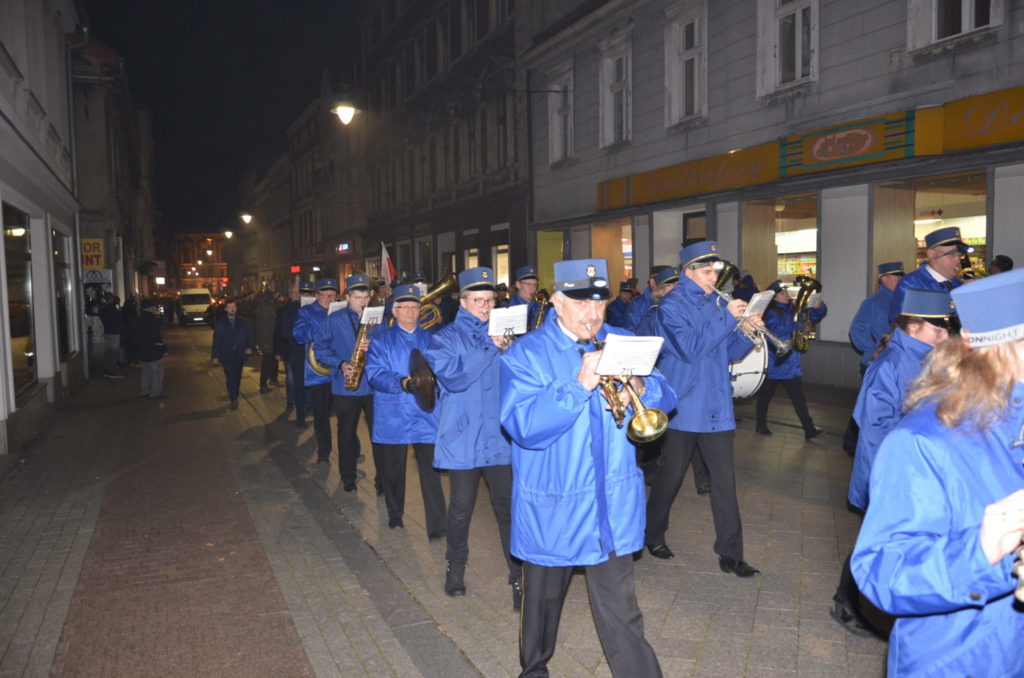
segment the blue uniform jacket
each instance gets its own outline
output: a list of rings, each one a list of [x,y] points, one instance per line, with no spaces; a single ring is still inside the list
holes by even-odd
[[[623,302],[620,297],[616,297],[613,301],[608,304],[606,311],[606,322],[610,325],[621,328],[628,329],[630,303]]]
[[[317,332],[325,321],[327,317],[327,311],[315,301],[299,308],[292,330],[292,334],[295,341],[302,346],[302,351],[306,351],[309,344],[315,340]],[[313,371],[306,360],[304,367],[304,383],[306,387],[326,383],[331,380],[331,376],[320,375]],[[318,358],[318,361],[326,365],[331,364]],[[330,366],[336,368],[338,363]]]
[[[408,376],[409,355],[415,347],[426,355],[430,341],[431,333],[418,327],[412,332],[407,332],[396,323],[376,336],[371,343],[368,351],[364,381],[373,389],[374,409],[373,442],[387,444],[425,443],[434,444],[437,436],[436,408],[433,413],[424,412],[416,403],[414,396],[401,390],[401,380]]]
[[[849,335],[852,345],[861,355],[860,364],[867,366],[872,362],[874,352],[884,335],[888,333],[891,326],[888,316],[894,292],[883,286],[863,301],[853,319],[849,331]]]
[[[764,312],[763,317],[767,329],[781,339],[789,339],[801,324],[792,320],[793,305],[788,302],[783,305],[772,302]],[[773,353],[769,360],[767,378],[775,380],[784,380],[802,377],[802,367],[801,354],[795,350],[788,353],[780,359],[774,353],[774,346],[768,343]],[[819,308],[808,308],[808,315],[811,323],[819,323],[827,314],[827,306],[823,303]],[[781,308],[782,313],[777,312]]]
[[[676,287],[661,299],[657,312],[657,334],[665,339],[657,365],[678,397],[669,425],[673,429],[691,432],[717,432],[735,429],[731,379],[728,369],[728,362],[741,360],[754,346],[737,328],[737,321],[728,310],[725,303],[714,294],[707,294],[689,278],[681,277]]]
[[[253,347],[253,337],[248,321],[240,316],[236,316],[233,329],[226,315],[217,320],[214,331],[211,357],[222,362],[244,362],[248,359],[244,351]]]
[[[507,306],[509,307],[516,306],[528,303],[527,318],[527,323],[528,331],[533,328],[535,323],[537,314],[541,308],[541,304],[537,301],[527,302],[516,292],[509,300]]]
[[[909,383],[919,375],[922,364],[932,347],[896,328],[885,349],[866,371],[857,399],[853,415],[860,429],[848,495],[849,502],[863,510],[868,506],[870,473],[876,454],[886,434],[894,428],[903,417],[902,403],[909,389]]]
[[[965,427],[951,431],[936,419],[934,405],[923,405],[907,415],[884,440],[871,473],[871,501],[852,556],[852,571],[862,592],[881,609],[898,617],[889,639],[888,674],[891,678],[902,676],[1024,676],[1024,655],[1019,646],[1024,634],[1024,614],[1012,595],[1018,580],[1011,575],[1013,553],[990,566],[978,540],[984,507],[1024,487],[1022,428],[1024,424],[1024,384],[1015,384],[1006,417],[983,432]]]
[[[627,311],[627,326],[623,328],[635,332],[638,325],[645,313],[653,304],[653,292],[649,286],[644,292],[635,298],[629,305]]]
[[[657,314],[658,304],[652,304],[645,312],[633,332],[639,336],[658,336],[657,325]]]
[[[624,556],[642,549],[645,524],[645,489],[642,472],[637,468],[635,446],[628,440],[625,427],[618,429],[598,389],[586,391],[576,379],[582,362],[580,350],[593,350],[593,345],[583,348],[564,333],[557,322],[551,322],[515,342],[501,361],[502,396],[501,421],[513,440],[513,478],[511,552],[519,558],[543,566],[595,565],[607,560],[611,552]],[[644,405],[668,410],[675,406],[675,395],[658,372],[645,378]],[[599,340],[610,334],[632,334],[605,324],[598,333]]]
[[[440,385],[438,430],[434,466],[439,469],[469,469],[511,463],[511,447],[497,417],[500,407],[500,352],[487,334],[488,325],[460,307],[455,321],[432,335],[426,358]]]
[[[918,269],[904,276],[894,291],[890,304],[888,315],[888,319],[890,323],[894,322],[901,311],[906,289],[916,289],[940,291],[947,291],[958,287],[963,284],[961,280],[956,278],[944,283],[935,280],[927,268],[927,262],[920,264]]]
[[[314,352],[318,361],[323,365],[332,367],[330,377],[332,385],[331,390],[333,394],[341,396],[362,396],[371,395],[372,390],[367,381],[365,373],[356,391],[349,391],[344,388],[345,378],[340,366],[351,359],[355,344],[355,340],[360,327],[360,315],[346,307],[329,314],[314,334]],[[368,337],[373,335],[368,331]]]

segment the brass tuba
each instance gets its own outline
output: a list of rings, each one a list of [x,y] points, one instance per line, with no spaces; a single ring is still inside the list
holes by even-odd
[[[308,365],[316,374],[323,376],[329,376],[331,373],[331,368],[320,363],[316,358],[313,347],[314,345],[311,341],[307,346],[306,356]]]
[[[792,321],[799,324],[793,335],[793,346],[796,351],[803,353],[807,351],[812,340],[816,339],[816,330],[810,319],[807,304],[813,294],[821,292],[822,284],[817,280],[804,275],[798,275],[790,286],[798,289],[796,298],[793,305]]]
[[[448,272],[430,288],[427,293],[421,300],[421,305],[418,320],[419,326],[425,330],[429,330],[441,324],[442,318],[440,310],[433,301],[449,293],[457,287],[457,280],[453,273]]]

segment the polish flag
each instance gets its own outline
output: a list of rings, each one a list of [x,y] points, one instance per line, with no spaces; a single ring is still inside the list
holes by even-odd
[[[382,241],[381,270],[381,276],[389,287],[397,276],[397,271]]]

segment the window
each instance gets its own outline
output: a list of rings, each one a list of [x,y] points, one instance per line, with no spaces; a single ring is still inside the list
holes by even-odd
[[[510,97],[502,97],[499,101],[496,112],[497,141],[496,158],[498,168],[503,168],[507,166],[508,162],[508,146],[509,140],[507,119],[508,121],[507,108]]]
[[[476,6],[477,0],[466,0],[464,5],[465,13],[465,51],[469,51],[476,44],[477,36],[477,25]]]
[[[73,320],[72,303],[73,290],[72,285],[70,251],[70,238],[61,234],[54,229],[51,233],[53,249],[54,284],[59,353],[61,360],[65,360],[72,351],[74,347],[72,343],[72,324]]]
[[[689,118],[706,115],[706,22],[703,2],[690,2],[685,4],[674,5],[666,14],[669,22],[665,29],[665,90],[666,94],[665,119],[666,128]]]
[[[473,177],[478,173],[477,138],[477,129],[476,118],[471,115],[466,119],[467,139],[467,173],[469,178]]]
[[[13,370],[13,384],[16,393],[20,393],[36,381],[33,321],[31,265],[32,259],[30,224],[28,215],[8,204],[2,203],[2,213],[8,299],[8,310]]]
[[[571,158],[573,153],[573,66],[571,62],[548,74],[548,96],[549,162],[553,164]]]
[[[438,67],[438,31],[436,25],[432,23],[427,26],[424,36],[424,67],[425,81],[432,80],[437,73]]]
[[[491,142],[488,131],[489,127],[488,123],[489,107],[485,105],[481,105],[479,112],[479,135],[480,141],[479,145],[480,151],[480,157],[479,168],[482,173],[488,172],[488,147]]]
[[[456,61],[462,53],[462,23],[461,0],[454,0],[449,16],[449,24],[450,30],[449,34],[450,48],[450,58],[451,62]]]
[[[984,30],[997,28],[1002,25],[1003,20],[1005,0],[909,0],[908,13],[908,49],[912,51],[967,34]]]
[[[631,138],[631,67],[630,58],[631,44],[628,34],[620,34],[600,44],[601,56],[600,83],[600,147],[605,147],[627,141]]]
[[[817,76],[818,0],[758,0],[759,15],[758,30],[758,96],[764,96],[793,85],[815,80]]]

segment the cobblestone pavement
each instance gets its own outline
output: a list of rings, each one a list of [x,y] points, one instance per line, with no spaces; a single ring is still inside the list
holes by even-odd
[[[427,541],[414,462],[409,464],[405,529],[389,530],[383,501],[374,494],[372,457],[364,426],[358,492],[345,494],[340,488],[335,454],[329,467],[317,464],[311,427],[300,431],[284,413],[283,388],[259,395],[256,372],[246,368],[239,411],[229,411],[222,374],[208,363],[209,329],[166,329],[169,346],[165,402],[137,399],[137,367],[122,381],[94,380],[66,407],[0,486],[0,676],[514,676],[518,669],[518,629],[486,486],[480,493],[471,531],[466,597],[449,598],[443,594],[444,544]],[[773,437],[754,435],[752,402],[737,404],[736,460],[747,560],[764,572],[754,580],[741,580],[718,571],[709,503],[687,479],[673,510],[667,541],[677,556],[668,562],[642,555],[636,562],[637,586],[647,632],[667,676],[884,676],[885,641],[849,636],[827,615],[831,596],[860,521],[844,504],[851,461],[839,447],[853,398],[849,391],[807,388],[812,413],[829,435],[806,443],[784,393],[777,393],[770,412]],[[608,676],[580,573],[570,587],[551,675]]]

